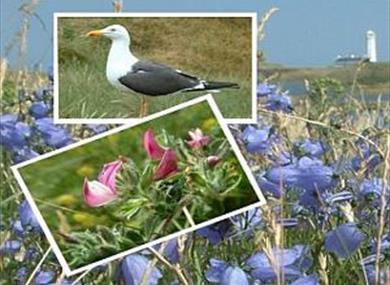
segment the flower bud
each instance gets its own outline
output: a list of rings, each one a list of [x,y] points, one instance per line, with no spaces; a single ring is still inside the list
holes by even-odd
[[[171,149],[168,149],[164,154],[154,174],[154,180],[160,180],[165,178],[169,176],[177,171],[177,160],[175,152]]]
[[[221,159],[219,156],[212,155],[212,156],[207,157],[207,163],[209,167],[213,167],[222,160]]]
[[[149,157],[154,160],[160,160],[163,156],[165,152],[165,150],[160,146],[158,144],[155,139],[155,137],[153,131],[149,129],[144,134],[143,141],[144,147]]]

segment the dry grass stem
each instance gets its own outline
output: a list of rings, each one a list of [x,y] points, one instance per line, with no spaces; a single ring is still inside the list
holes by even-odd
[[[169,262],[161,253],[161,251],[157,251],[153,248],[152,247],[148,249],[154,254],[155,258],[161,262],[168,267],[171,271],[175,273],[179,281],[184,285],[191,285],[193,284],[189,282],[184,275],[182,270],[179,265],[174,265]]]
[[[318,259],[320,268],[319,273],[321,279],[324,285],[328,285],[329,283],[329,281],[328,276],[326,271],[327,265],[327,256],[321,252],[320,254],[319,252]]]
[[[65,273],[63,270],[57,279],[54,285],[61,285],[63,281],[65,278]],[[75,283],[70,284],[72,285]]]
[[[294,115],[283,113],[268,110],[264,108],[260,107],[258,112],[261,112],[278,116],[286,117],[287,118],[305,122],[314,125],[320,126],[329,129],[331,129],[349,134],[350,135],[355,136],[363,140],[369,144],[374,147],[381,157],[384,158],[385,156],[384,152],[375,142],[368,138],[358,133],[345,128],[336,128],[320,121],[316,121],[312,120],[302,117]]]
[[[123,6],[123,1],[121,0],[112,0],[112,4],[114,9],[114,12],[122,12]]]
[[[35,275],[38,271],[45,260],[51,251],[51,247],[49,247],[44,254],[41,259],[36,266],[30,275],[25,284],[25,285],[29,285],[32,281]]]
[[[261,41],[262,41],[265,36],[265,26],[267,22],[273,14],[279,10],[278,8],[274,7],[273,7],[265,13],[265,14],[262,18],[259,24],[258,29],[258,40]]]
[[[188,221],[191,227],[195,226],[196,225],[193,219],[191,214],[186,206],[185,205],[182,209],[182,210]]]
[[[390,135],[387,135],[387,145],[386,154],[384,157],[384,164],[385,162],[383,180],[380,198],[380,212],[378,229],[377,240],[376,252],[375,267],[375,284],[380,285],[381,264],[380,259],[381,253],[382,237],[384,233],[385,227],[385,223],[387,200],[388,196],[387,198],[388,177],[390,169]]]
[[[7,70],[7,60],[4,58],[0,58],[0,98],[2,98],[3,94],[3,85]]]
[[[82,280],[82,278],[83,278],[93,269],[88,269],[90,270],[87,270],[81,274],[73,281],[71,285],[75,285],[79,283],[78,282]]]

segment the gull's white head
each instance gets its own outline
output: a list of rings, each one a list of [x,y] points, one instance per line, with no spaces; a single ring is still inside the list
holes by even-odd
[[[130,42],[130,37],[128,32],[126,28],[120,25],[115,24],[117,25],[111,25],[104,28],[105,29],[91,31],[86,35],[90,37],[95,37],[104,36],[112,40],[112,41],[123,40]]]

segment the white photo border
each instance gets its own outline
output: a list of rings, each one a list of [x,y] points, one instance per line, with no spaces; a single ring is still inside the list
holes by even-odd
[[[141,121],[130,123],[113,129],[62,148],[39,156],[33,159],[11,166],[11,169],[20,187],[38,220],[51,247],[64,271],[67,276],[75,275],[120,258],[163,242],[187,233],[197,230],[201,228],[215,223],[244,212],[250,209],[265,205],[266,201],[261,191],[251,170],[241,152],[233,136],[225,123],[222,115],[219,110],[217,105],[212,96],[209,94],[188,101],[149,116]],[[188,107],[205,101],[208,102],[213,114],[229,142],[231,147],[259,200],[260,201],[239,209],[188,228],[133,248],[78,268],[72,270],[65,259],[60,249],[44,219],[40,212],[19,171],[20,168],[59,154],[78,147],[108,136],[152,120]]]
[[[53,108],[53,119],[55,124],[124,124],[141,121],[144,118],[59,118],[59,82],[58,49],[58,18],[65,17],[95,18],[114,17],[122,18],[129,17],[142,17],[146,18],[155,17],[168,18],[173,17],[184,18],[199,17],[210,18],[214,17],[241,18],[251,18],[252,46],[252,54],[251,69],[252,73],[251,96],[252,101],[251,112],[251,118],[224,118],[225,122],[229,124],[249,124],[256,123],[257,117],[257,96],[256,92],[257,88],[257,35],[258,31],[257,18],[257,12],[175,12],[151,13],[153,12],[141,13],[137,12],[131,13],[124,12],[118,13],[100,13],[78,12],[57,12],[53,14],[53,63],[54,75]]]

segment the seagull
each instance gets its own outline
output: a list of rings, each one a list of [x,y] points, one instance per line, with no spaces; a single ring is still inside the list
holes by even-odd
[[[108,57],[106,64],[106,77],[110,84],[119,89],[125,91],[132,91],[142,95],[141,100],[140,117],[146,116],[148,112],[148,105],[145,96],[161,96],[173,94],[180,92],[189,92],[206,90],[211,91],[216,91],[223,88],[239,88],[239,84],[228,82],[215,82],[203,80],[179,70],[165,65],[139,59],[133,55],[130,49],[130,45],[131,41],[129,33],[125,27],[120,25],[111,25],[100,30],[94,30],[87,33],[87,37],[96,37],[103,36],[109,38],[112,42]]]

